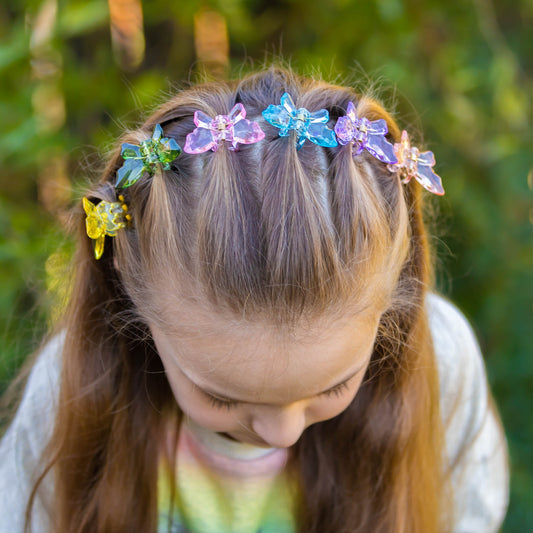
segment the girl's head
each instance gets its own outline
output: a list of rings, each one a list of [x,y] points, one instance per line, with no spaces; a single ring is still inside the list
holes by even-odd
[[[439,469],[438,395],[430,342],[422,304],[429,277],[428,251],[421,217],[420,190],[413,182],[404,187],[397,175],[365,150],[355,156],[352,143],[326,148],[307,141],[298,151],[296,131],[286,136],[262,118],[262,112],[288,92],[299,108],[328,111],[330,129],[354,102],[358,118],[387,121],[389,142],[400,142],[399,129],[380,104],[349,89],[298,76],[274,67],[238,81],[200,85],[178,93],[149,118],[142,127],[125,135],[121,142],[140,145],[160,123],[164,136],[184,146],[187,135],[194,130],[193,114],[199,110],[209,116],[227,115],[238,102],[265,133],[265,139],[230,152],[226,144],[198,155],[183,152],[167,171],[160,168],[121,191],[133,222],[107,241],[102,259],[95,261],[82,210],[77,217],[80,241],[76,262],[76,280],[66,321],[65,367],[58,420],[51,450],[64,459],[58,467],[59,512],[69,532],[77,520],[89,525],[96,515],[115,532],[120,518],[100,504],[119,493],[122,523],[153,525],[155,468],[158,447],[165,431],[161,414],[188,416],[199,425],[252,444],[288,447],[303,490],[298,519],[302,531],[432,531],[437,520]],[[116,174],[124,162],[118,146],[100,180],[86,196],[94,203],[117,201]],[[72,515],[72,494],[85,503]],[[413,482],[418,489],[407,498],[404,489]],[[124,476],[132,463],[144,468]],[[136,488],[141,484],[145,490],[142,504]]]
[[[353,399],[368,364],[381,315],[400,297],[413,280],[399,278],[409,252],[410,229],[403,186],[384,164],[366,152],[355,156],[352,144],[329,149],[307,141],[298,151],[295,130],[286,138],[262,118],[262,111],[288,91],[300,108],[328,110],[332,127],[354,101],[358,118],[388,119],[392,135],[398,132],[388,116],[371,100],[358,97],[353,91],[271,70],[231,84],[197,86],[175,96],[139,130],[131,133],[122,141],[135,144],[150,137],[155,125],[160,123],[166,136],[185,146],[187,134],[194,130],[193,115],[198,109],[211,117],[228,114],[236,103],[242,103],[249,119],[260,124],[266,135],[262,141],[230,151],[224,142],[218,150],[195,154],[182,153],[167,172],[160,169],[123,191],[134,226],[118,233],[104,261],[116,268],[136,315],[150,328],[180,408],[201,423],[239,438],[281,446],[293,445],[307,425],[338,415]],[[123,158],[115,157],[93,195],[107,200]],[[244,399],[238,403],[210,399],[203,391],[215,391],[216,397]],[[329,395],[324,393],[357,371],[355,377]]]

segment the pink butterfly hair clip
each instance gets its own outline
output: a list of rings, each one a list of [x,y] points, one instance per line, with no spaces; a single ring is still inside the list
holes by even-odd
[[[195,111],[194,116],[195,129],[187,135],[184,151],[191,154],[197,154],[205,152],[210,149],[216,151],[222,142],[227,142],[231,143],[229,149],[235,151],[238,144],[252,144],[262,140],[265,136],[265,134],[257,123],[246,119],[246,111],[244,107],[241,103],[237,103],[231,110],[229,115],[218,115],[213,119],[201,111]]]
[[[394,151],[398,159],[397,163],[388,165],[388,169],[392,172],[398,172],[404,184],[408,183],[414,177],[426,190],[437,195],[444,195],[445,192],[442,186],[441,178],[437,174],[433,172],[432,168],[435,164],[435,159],[434,154],[430,151],[422,152],[416,147],[411,146],[408,134],[404,129],[401,136],[401,142],[394,144]]]

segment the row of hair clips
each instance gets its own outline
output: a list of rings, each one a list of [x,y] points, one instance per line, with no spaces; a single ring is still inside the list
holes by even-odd
[[[298,151],[307,140],[325,148],[351,144],[354,157],[366,150],[374,157],[385,164],[391,173],[397,173],[404,184],[414,178],[428,191],[437,195],[445,194],[440,178],[432,169],[436,159],[431,151],[422,152],[411,144],[407,132],[402,131],[401,142],[393,145],[385,138],[388,131],[386,121],[382,119],[371,121],[363,117],[358,119],[354,104],[349,102],[345,116],[339,117],[333,130],[328,127],[329,113],[325,108],[312,112],[304,108],[297,108],[289,94],[284,92],[279,105],[270,105],[261,113],[266,122],[279,129],[279,137],[289,136],[291,131],[296,131]],[[195,129],[187,135],[183,151],[189,154],[199,154],[209,150],[216,151],[222,143],[228,143],[229,150],[237,150],[239,144],[251,144],[264,140],[265,134],[257,122],[246,119],[246,109],[238,102],[227,115],[218,115],[212,118],[201,111],[195,111],[194,116]],[[138,145],[122,143],[121,154],[125,162],[117,172],[116,189],[123,189],[134,184],[146,173],[153,175],[159,164],[163,170],[170,170],[171,164],[183,150],[174,139],[164,137],[162,127],[157,124],[151,137]],[[119,202],[102,201],[96,206],[84,197],[83,204],[87,216],[86,227],[88,236],[94,240],[95,258],[101,258],[105,235],[115,236],[117,229],[124,227],[131,221],[123,197],[119,196]]]

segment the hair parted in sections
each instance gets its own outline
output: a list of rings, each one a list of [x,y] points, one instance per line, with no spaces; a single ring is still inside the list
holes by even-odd
[[[375,100],[357,95],[353,90],[298,76],[285,69],[271,68],[236,81],[201,85],[177,93],[137,130],[129,133],[119,141],[137,144],[150,136],[156,123],[183,147],[186,135],[194,129],[193,116],[197,109],[212,117],[228,113],[236,103],[243,103],[248,119],[258,121],[266,134],[265,140],[230,151],[226,146],[198,155],[182,153],[169,171],[159,170],[123,191],[134,225],[108,241],[102,259],[95,262],[81,209],[75,214],[79,243],[75,264],[75,283],[64,325],[66,329],[63,375],[55,430],[46,454],[56,478],[56,531],[72,533],[156,531],[157,454],[165,453],[172,462],[176,453],[160,446],[169,421],[179,423],[179,413],[146,325],[167,318],[173,309],[204,306],[249,320],[266,320],[280,325],[297,324],[299,319],[348,310],[362,314],[369,306],[383,312],[371,362],[360,390],[347,410],[333,419],[310,426],[292,449],[290,467],[299,483],[296,514],[299,533],[396,532],[433,532],[445,530],[445,476],[441,465],[442,436],[434,355],[423,304],[431,273],[418,186],[403,187],[398,178],[365,152],[353,158],[351,145],[325,149],[307,141],[298,152],[294,131],[286,138],[261,118],[261,112],[288,91],[298,107],[329,110],[330,128],[353,100],[360,117],[387,120],[390,139],[399,142],[399,129],[390,116]],[[91,200],[115,201],[114,177],[122,162],[119,143],[100,180],[87,195]]]
[[[359,157],[354,164],[350,149],[329,151],[307,141],[298,152],[293,131],[289,139],[280,137],[276,128],[263,123],[267,136],[264,141],[251,145],[241,145],[236,153],[224,148],[198,155],[182,154],[175,162],[175,172],[159,172],[142,188],[127,190],[131,207],[142,206],[137,216],[137,234],[124,233],[117,238],[116,247],[120,269],[131,269],[123,278],[134,280],[127,292],[140,304],[155,287],[159,296],[168,292],[169,279],[175,282],[173,294],[180,294],[182,300],[199,299],[251,318],[258,316],[285,324],[295,321],[303,314],[315,314],[349,305],[362,308],[390,295],[408,250],[408,228],[406,207],[399,192],[400,186],[383,165],[376,165],[371,157]],[[332,121],[355,95],[317,82],[258,75],[231,86],[203,88],[178,94],[147,125],[142,135],[146,138],[157,119],[164,126],[166,134],[182,141],[193,128],[192,115],[198,109],[211,116],[227,112],[235,102],[242,102],[251,120],[260,120],[261,112],[269,102],[278,102],[284,88],[297,97],[299,106],[317,110],[328,103]],[[136,305],[142,313],[146,306]]]

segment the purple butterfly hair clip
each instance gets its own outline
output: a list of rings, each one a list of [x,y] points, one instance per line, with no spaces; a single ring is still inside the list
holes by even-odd
[[[201,111],[195,111],[194,116],[195,129],[187,135],[184,151],[191,154],[197,154],[205,152],[210,149],[216,151],[221,143],[225,141],[231,143],[230,150],[237,150],[237,144],[250,144],[258,142],[264,138],[265,134],[257,123],[246,119],[246,111],[244,107],[241,103],[237,103],[231,110],[229,115],[218,115],[213,119]]]
[[[354,103],[349,102],[346,115],[338,118],[337,122],[334,128],[339,143],[345,145],[351,142],[357,147],[354,156],[358,155],[365,149],[374,157],[383,162],[391,164],[398,162],[393,145],[386,140],[385,136],[388,132],[386,121],[381,119],[372,122],[365,118],[358,118],[356,114]]]
[[[409,182],[413,177],[428,191],[437,195],[444,195],[445,192],[442,186],[441,178],[431,169],[435,164],[434,154],[430,151],[422,152],[416,147],[412,147],[410,143],[408,134],[404,129],[401,136],[401,142],[394,145],[394,150],[398,159],[398,163],[388,165],[390,172],[398,172],[404,184]]]

